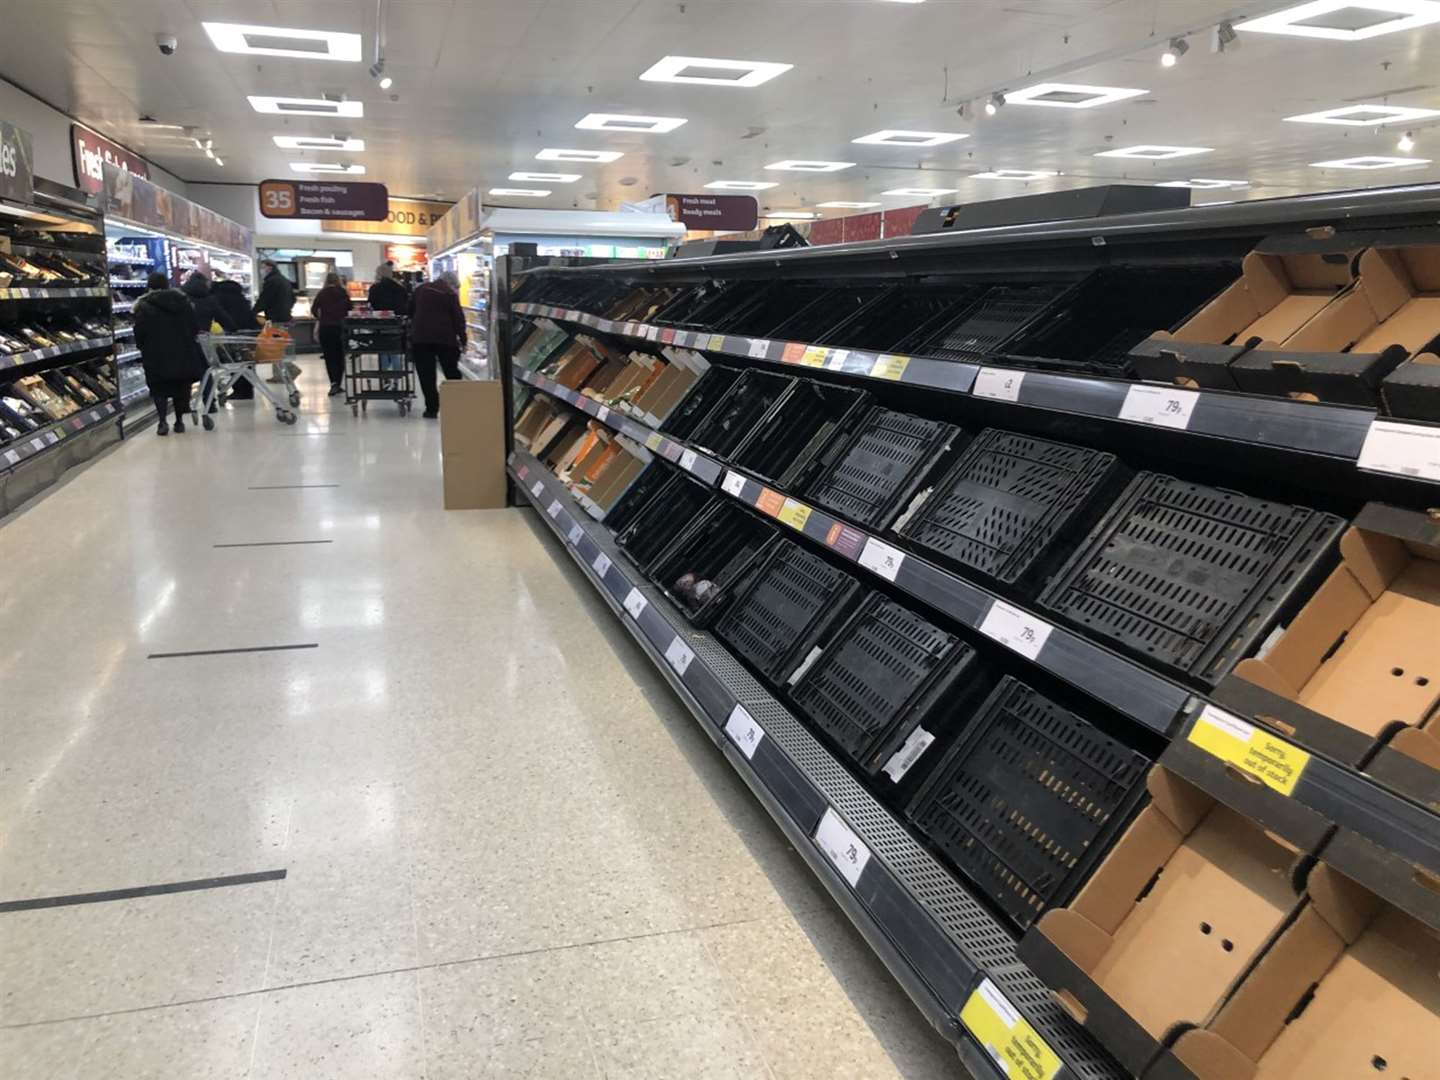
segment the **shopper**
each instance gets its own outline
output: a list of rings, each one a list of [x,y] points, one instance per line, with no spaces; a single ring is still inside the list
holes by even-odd
[[[233,325],[233,332],[244,333],[256,333],[261,329],[244,288],[238,281],[222,278],[218,276],[211,288],[212,295],[219,306],[229,317]],[[232,383],[229,396],[233,400],[252,400],[255,392],[249,380],[238,376]]]
[[[329,397],[343,393],[343,381],[345,369],[343,321],[353,305],[338,273],[331,272],[327,275],[325,284],[312,301],[311,312],[317,321],[318,338],[330,383]]]
[[[372,310],[393,312],[397,314],[405,314],[409,311],[410,294],[403,284],[396,279],[393,264],[386,262],[376,268],[376,279],[368,291],[368,303]]]
[[[157,435],[169,435],[168,410],[173,401],[176,433],[184,433],[184,416],[190,405],[191,386],[203,370],[197,339],[200,327],[189,297],[179,289],[169,288],[166,274],[154,271],[147,279],[148,290],[136,303],[133,313],[134,341],[140,352],[145,375],[159,418]]]
[[[290,281],[280,271],[274,260],[265,260],[261,262],[262,284],[253,309],[257,315],[264,315],[268,323],[276,327],[287,326],[293,321],[294,288]],[[266,381],[272,383],[282,382],[279,363],[272,365],[272,373]],[[299,375],[299,367],[290,363],[292,377]]]
[[[202,333],[210,333],[214,325],[218,325],[223,333],[234,333],[236,324],[217,297],[212,292],[209,279],[200,271],[194,271],[185,280],[182,290],[188,298],[195,312],[197,322]]]
[[[453,272],[445,272],[438,279],[424,284],[416,289],[411,302],[411,331],[412,355],[424,398],[426,419],[439,416],[439,402],[436,371],[437,362],[448,380],[460,380],[459,356],[466,344],[466,324],[459,300],[459,277]]]

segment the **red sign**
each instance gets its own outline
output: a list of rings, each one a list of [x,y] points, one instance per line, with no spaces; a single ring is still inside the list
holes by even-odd
[[[386,219],[389,208],[388,190],[384,184],[351,182],[267,180],[260,184],[259,193],[261,214],[267,218],[315,219],[321,220],[382,221]]]
[[[665,196],[667,210],[670,218],[692,230],[735,231],[750,231],[758,226],[758,204],[752,195],[670,194]]]
[[[77,124],[72,124],[71,135],[74,170],[77,187],[89,193],[100,193],[104,186],[104,167],[106,163],[145,179],[149,179],[149,164],[143,159],[113,142]]]

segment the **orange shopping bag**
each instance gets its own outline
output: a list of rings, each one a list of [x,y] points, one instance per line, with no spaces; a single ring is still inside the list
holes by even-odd
[[[256,362],[279,362],[284,360],[287,348],[291,340],[289,333],[285,330],[272,324],[267,324],[258,335],[254,358]]]

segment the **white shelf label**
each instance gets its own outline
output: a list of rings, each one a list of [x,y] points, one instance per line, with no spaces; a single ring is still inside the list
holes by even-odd
[[[531,489],[532,495],[537,498],[541,495],[544,489],[544,484],[538,480],[532,485]]]
[[[898,784],[935,740],[935,736],[921,727],[917,727],[882,769],[893,781]]]
[[[873,537],[869,537],[861,552],[858,560],[861,565],[892,582],[896,580],[905,557],[903,552]]]
[[[852,888],[856,886],[871,856],[869,849],[832,808],[827,808],[814,834],[814,839],[822,851],[840,871]]]
[[[665,659],[676,673],[683,677],[694,658],[694,653],[679,636],[675,636],[665,653]]]
[[[850,354],[850,350],[832,350],[825,362],[825,368],[829,370],[844,370],[844,365]]]
[[[769,345],[769,341],[764,339],[750,339],[748,347],[748,356],[751,358],[765,358],[768,352]]]
[[[1018,401],[1024,378],[1024,372],[989,368],[980,368],[971,391],[974,396],[1010,402]]]
[[[1440,428],[1385,420],[1377,420],[1372,423],[1360,454],[1358,463],[1360,468],[1389,473],[1432,480],[1440,480]]]
[[[570,530],[568,536],[568,542],[573,546],[577,546],[582,537],[584,531],[581,525],[577,523]]]
[[[17,452],[13,450],[7,450],[4,455],[6,460],[12,465],[18,463],[20,458]]]
[[[681,467],[687,471],[693,471],[697,461],[697,454],[692,450],[687,449],[681,452],[680,463]]]
[[[30,444],[33,450],[38,451],[43,450],[45,446],[44,439],[37,437],[32,439]]]
[[[608,407],[602,406],[597,410],[597,419],[602,423],[607,423],[610,414],[610,411]]]
[[[1195,406],[1199,399],[1200,392],[1171,387],[1138,384],[1130,387],[1119,415],[1119,419],[1182,430],[1187,429]]]
[[[755,753],[764,738],[764,731],[742,705],[737,704],[732,710],[723,729],[748,760],[753,758]]]
[[[605,553],[599,553],[593,561],[592,566],[597,575],[603,579],[608,573],[611,567],[611,560]]]
[[[558,519],[558,516],[562,508],[560,503],[556,500],[551,503],[547,509],[547,514],[553,519]]]
[[[724,491],[734,497],[738,498],[742,497],[745,480],[744,476],[735,472],[727,470],[721,486]]]
[[[626,597],[623,603],[624,608],[632,617],[638,621],[648,605],[648,601],[640,592],[638,588],[632,588]]]
[[[1053,629],[1051,625],[997,598],[979,627],[980,632],[1032,660],[1036,659]]]

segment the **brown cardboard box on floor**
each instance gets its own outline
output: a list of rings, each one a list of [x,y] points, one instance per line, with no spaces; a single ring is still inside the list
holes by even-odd
[[[478,509],[502,509],[506,504],[507,485],[505,473],[504,412],[501,383],[494,381],[445,381],[440,388],[444,505],[447,510]]]

